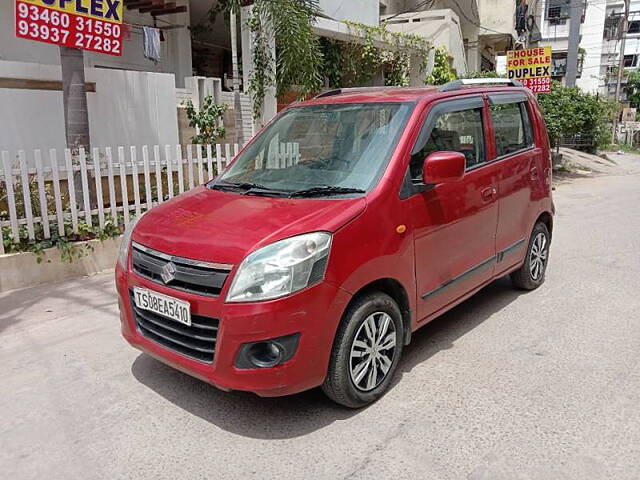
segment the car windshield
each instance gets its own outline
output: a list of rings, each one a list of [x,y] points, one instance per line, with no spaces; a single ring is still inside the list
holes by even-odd
[[[268,191],[299,196],[309,193],[315,196],[351,194],[366,192],[376,184],[385,169],[413,107],[412,103],[351,103],[296,107],[290,109],[272,123],[235,161],[220,177],[208,186],[212,188],[236,187],[264,195]]]

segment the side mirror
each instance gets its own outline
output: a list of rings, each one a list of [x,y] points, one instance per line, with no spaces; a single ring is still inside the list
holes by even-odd
[[[431,185],[436,184],[457,182],[463,178],[465,171],[466,158],[462,153],[453,151],[440,151],[432,153],[425,158],[423,166],[422,180],[425,185]]]

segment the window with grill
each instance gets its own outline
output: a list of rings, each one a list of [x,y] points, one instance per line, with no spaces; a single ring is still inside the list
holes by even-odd
[[[605,39],[610,40],[618,38],[618,33],[620,25],[621,19],[621,15],[613,13],[605,19],[604,33],[603,36]]]
[[[556,20],[565,19],[569,18],[570,14],[570,0],[550,0],[547,2],[546,15],[546,20]]]
[[[624,66],[625,68],[629,68],[636,67],[637,65],[638,55],[632,54],[627,54],[629,55],[624,55]]]
[[[629,21],[628,32],[628,34],[639,34],[640,32],[640,20]]]

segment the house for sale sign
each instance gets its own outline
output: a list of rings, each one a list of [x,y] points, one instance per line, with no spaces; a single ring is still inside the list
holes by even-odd
[[[123,11],[123,0],[16,0],[15,19],[16,37],[118,56],[122,55],[122,45],[123,31],[122,27]]]
[[[552,51],[549,45],[544,47],[532,48],[507,52],[507,68],[508,78],[519,81],[526,87],[530,89],[535,93],[549,92],[551,89],[551,77]]]

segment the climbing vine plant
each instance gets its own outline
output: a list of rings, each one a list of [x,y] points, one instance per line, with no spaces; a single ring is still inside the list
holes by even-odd
[[[313,32],[312,26],[320,12],[317,0],[255,0],[247,24],[252,34],[252,57],[254,68],[250,76],[248,88],[253,100],[253,113],[256,118],[260,116],[266,93],[268,88],[275,86],[278,96],[295,85],[301,98],[320,89],[322,83],[322,52],[319,39]],[[210,31],[218,14],[226,14],[232,10],[239,14],[240,7],[247,2],[241,0],[217,0],[199,24],[192,28],[192,34],[201,34]],[[275,36],[276,55],[274,59],[272,40]]]
[[[431,48],[431,43],[419,36],[388,31],[385,25],[375,27],[353,22],[345,22],[353,34],[363,40],[343,43],[340,58],[342,75],[340,79],[342,86],[357,86],[365,84],[371,80],[375,74],[384,71],[386,85],[405,86],[409,84],[410,66],[411,51],[419,61],[419,70],[424,73],[427,67],[429,52]],[[381,43],[390,47],[385,49],[378,47]]]
[[[317,0],[255,0],[247,24],[252,34],[252,58],[254,67],[250,76],[248,88],[252,96],[254,118],[259,118],[267,90],[275,86],[277,95],[281,95],[295,86],[300,99],[320,90],[326,77],[330,87],[364,85],[378,72],[385,71],[385,84],[403,86],[409,84],[410,52],[418,58],[420,70],[425,73],[431,44],[420,36],[387,31],[385,26],[375,27],[346,21],[350,31],[360,37],[361,41],[343,42],[319,38],[313,31],[313,25],[321,12]],[[219,0],[209,13],[212,20],[219,12],[238,11],[243,0]],[[380,42],[389,45],[389,49],[379,49]],[[273,52],[273,38],[275,38],[275,59]]]
[[[351,22],[345,22],[348,26],[350,31],[358,40],[344,42],[324,39],[322,43],[324,58],[324,75],[327,79],[330,87],[349,87],[367,85],[377,73],[384,72],[385,85],[405,86],[409,84],[409,75],[411,67],[411,53],[418,59],[420,71],[424,73],[427,66],[429,53],[431,46],[428,41],[416,35],[408,35],[387,30],[384,25],[377,27]],[[389,46],[381,49],[380,44]]]
[[[254,116],[259,118],[267,88],[276,86],[276,95],[281,95],[295,85],[298,91],[298,96],[302,98],[320,89],[322,82],[322,73],[323,58],[319,39],[312,30],[312,26],[320,11],[317,0],[255,0],[248,24],[253,36],[252,58],[254,69],[249,79],[249,90],[253,96]],[[274,60],[269,39],[275,37],[276,54]],[[276,72],[274,77],[272,65],[276,64]]]

